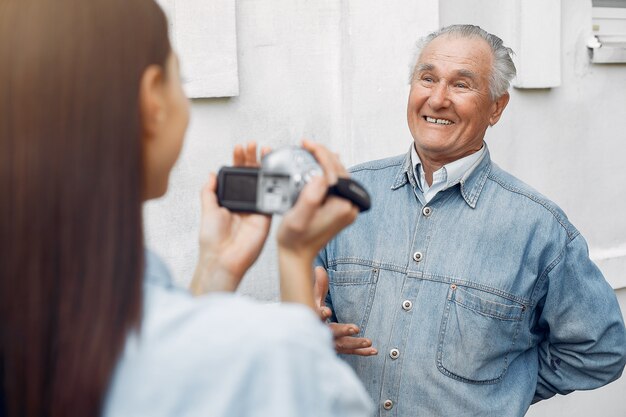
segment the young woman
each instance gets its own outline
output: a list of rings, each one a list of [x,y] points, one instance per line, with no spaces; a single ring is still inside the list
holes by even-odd
[[[177,60],[169,45],[164,15],[152,0],[1,0],[0,9],[0,269],[0,416],[365,416],[372,409],[352,371],[335,357],[330,334],[313,311],[311,265],[316,252],[337,232],[355,219],[357,210],[345,200],[325,197],[328,185],[347,173],[334,156],[321,146],[304,142],[325,170],[325,178],[317,178],[304,189],[295,207],[285,215],[277,233],[282,300],[292,302],[274,306],[263,306],[231,293],[260,252],[269,230],[269,217],[234,214],[216,204],[214,175],[203,190],[199,261],[190,292],[172,286],[166,266],[143,248],[141,203],[166,193],[168,177],[180,151],[189,116],[188,103],[181,88]],[[256,164],[254,144],[234,149],[235,164]]]

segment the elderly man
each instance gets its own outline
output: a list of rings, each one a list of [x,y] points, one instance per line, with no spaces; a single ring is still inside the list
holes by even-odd
[[[421,43],[411,81],[407,117],[414,144],[406,155],[361,164],[352,169],[352,176],[366,186],[373,197],[373,207],[320,252],[318,262],[329,274],[316,272],[321,283],[328,277],[327,313],[331,315],[339,353],[353,366],[379,407],[379,416],[523,416],[531,403],[578,389],[594,389],[620,377],[626,358],[626,330],[614,293],[590,258],[585,240],[555,204],[493,163],[483,140],[488,127],[497,123],[509,100],[507,89],[516,71],[508,49],[499,38],[473,25],[447,27],[426,37]]]

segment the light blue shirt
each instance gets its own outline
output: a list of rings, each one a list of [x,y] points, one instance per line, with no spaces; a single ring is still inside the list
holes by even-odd
[[[419,190],[422,192],[424,204],[428,203],[436,194],[458,184],[465,175],[469,175],[477,166],[485,153],[486,147],[483,145],[479,151],[447,164],[443,166],[438,170],[433,173],[433,180],[431,185],[429,186],[426,180],[423,165],[414,146],[411,147],[411,162],[414,169],[414,174]]]
[[[113,378],[103,414],[107,417],[172,417],[221,416],[226,417],[371,416],[371,401],[352,370],[336,356],[328,329],[310,309],[299,305],[263,305],[230,293],[218,293],[197,298],[171,284],[169,272],[159,259],[148,252],[143,320],[140,334],[130,336]]]
[[[523,416],[532,402],[577,390],[594,389],[620,377],[626,361],[626,330],[615,294],[589,256],[585,240],[554,203],[492,163],[485,145],[485,154],[474,170],[465,173],[456,185],[438,192],[427,204],[422,203],[409,153],[352,167],[352,177],[369,190],[373,206],[327,245],[317,260],[329,273],[329,294],[326,301],[334,313],[333,321],[358,324],[362,336],[370,338],[380,354],[370,357],[342,355],[357,372],[377,406],[379,416],[451,416],[510,417]]]

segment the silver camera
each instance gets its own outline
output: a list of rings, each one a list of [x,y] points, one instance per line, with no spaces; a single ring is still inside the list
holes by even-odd
[[[283,147],[269,153],[263,157],[259,168],[241,167],[222,167],[218,174],[218,188],[217,192],[219,204],[233,211],[250,212],[268,214],[282,214],[294,205],[301,190],[315,175],[323,175],[323,171],[311,153],[300,147]],[[337,184],[329,188],[329,194],[340,196],[349,200],[359,207],[361,211],[368,210],[371,204],[369,195],[365,189],[354,180],[346,178],[340,178]]]

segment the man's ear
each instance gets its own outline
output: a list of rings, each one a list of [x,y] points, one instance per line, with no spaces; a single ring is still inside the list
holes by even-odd
[[[157,136],[165,116],[164,79],[164,73],[163,68],[157,65],[151,65],[145,69],[140,81],[139,102],[142,125],[142,139],[149,139]]]
[[[502,96],[495,101],[493,105],[493,110],[489,120],[491,126],[495,125],[499,120],[510,99],[510,96],[508,92],[505,92]]]

